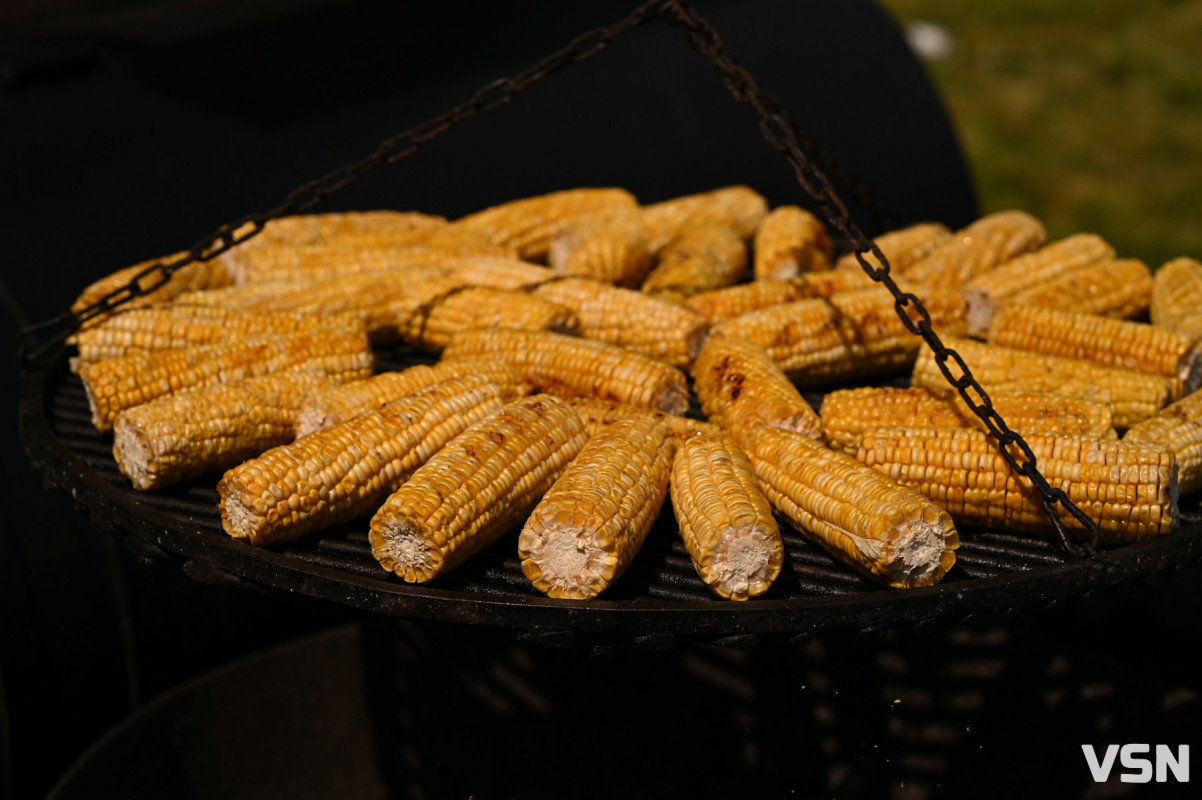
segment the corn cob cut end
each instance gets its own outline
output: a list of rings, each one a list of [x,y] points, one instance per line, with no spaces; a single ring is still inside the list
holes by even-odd
[[[529,533],[524,529],[519,546],[523,554],[521,565],[524,574],[536,588],[553,598],[586,600],[597,596],[608,584],[595,577],[613,573],[617,565],[617,559],[614,553],[606,549],[598,531],[588,528],[569,514],[564,514],[553,523]]]
[[[423,521],[402,512],[389,515],[388,519],[373,523],[370,529],[369,538],[373,555],[384,569],[397,575],[408,583],[420,583],[428,581],[443,571],[445,554],[442,544],[438,539],[431,541],[423,535]]]
[[[861,543],[861,547],[867,547],[866,553],[880,547],[875,564],[879,577],[892,587],[915,588],[932,585],[940,581],[955,562],[955,551],[959,545],[959,537],[951,517],[946,511],[930,505],[919,519],[909,520],[896,529],[896,535],[883,543],[875,541]]]
[[[750,524],[728,528],[722,532],[703,579],[714,593],[726,599],[743,601],[764,593],[778,576],[783,565],[783,551],[780,545],[779,532],[766,529],[761,525]]]
[[[151,442],[145,431],[138,426],[122,424],[123,418],[119,416],[114,426],[113,455],[121,471],[128,478],[135,489],[145,492],[156,487],[156,476],[149,469],[154,454]]]

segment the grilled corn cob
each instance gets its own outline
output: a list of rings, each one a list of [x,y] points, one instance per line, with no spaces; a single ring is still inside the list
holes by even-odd
[[[591,437],[534,509],[519,535],[518,548],[523,572],[538,590],[554,598],[592,599],[607,589],[628,567],[642,545],[666,498],[675,444],[666,427],[652,418],[632,417],[612,424]]]
[[[1153,279],[1147,266],[1137,259],[1120,259],[1095,262],[1084,267],[1070,271],[1013,295],[1006,301],[1006,305],[1046,307],[1128,319],[1140,316],[1149,308]]]
[[[524,293],[484,287],[460,286],[433,299],[401,320],[401,336],[404,341],[427,352],[440,353],[458,332],[480,328],[500,328],[536,331],[540,330],[572,335],[581,332],[581,321],[573,311],[550,300]]]
[[[917,224],[883,234],[874,238],[873,242],[889,262],[892,276],[899,276],[942,244],[951,239],[951,231],[943,224],[926,222]],[[863,274],[863,269],[854,253],[848,253],[839,258],[835,268],[840,271],[848,271]],[[876,269],[881,266],[870,252],[863,257]]]
[[[168,395],[119,413],[114,423],[113,453],[119,468],[138,490],[155,490],[214,470],[225,469],[292,439],[301,405],[313,394],[334,388],[336,381],[322,372],[302,370],[258,377],[232,383],[214,385],[175,395]]]
[[[232,278],[223,264],[213,260],[194,262],[176,270],[164,284],[122,304],[121,308],[131,308],[152,303],[169,301],[186,292],[223,287],[232,284]],[[178,252],[163,258],[148,260],[117,271],[89,285],[72,304],[71,311],[78,313],[91,306],[107,295],[126,286],[143,270],[157,263],[170,264],[186,256],[187,252]],[[148,287],[156,283],[160,277],[156,272],[138,280],[138,287]]]
[[[684,375],[680,370],[646,356],[603,342],[576,338],[548,332],[534,332],[499,329],[477,329],[458,334],[442,354],[444,362],[466,358],[476,360],[495,360],[513,367],[534,390],[566,396],[588,396],[619,401],[678,414],[688,408],[688,388]]]
[[[628,192],[619,188],[580,188],[511,201],[485,209],[462,218],[453,223],[454,227],[484,233],[494,244],[514,248],[521,259],[537,261],[545,258],[554,237],[577,220],[589,216],[613,213],[637,207],[637,200]]]
[[[682,539],[699,576],[712,592],[726,599],[745,600],[765,593],[779,574],[784,560],[783,542],[770,505],[759,485],[747,456],[727,434],[692,437],[678,444],[672,467],[670,496]]]
[[[535,295],[572,310],[579,319],[581,336],[622,346],[676,366],[686,367],[697,356],[709,325],[701,316],[676,304],[650,297],[641,292],[611,286],[591,280],[565,279],[542,284],[535,291]]]
[[[533,395],[506,405],[502,410],[477,423],[451,441],[390,496],[371,520],[370,537],[373,554],[383,567],[410,582],[425,582],[453,568],[523,521],[587,441],[588,434],[575,410],[555,397]]]
[[[981,386],[992,395],[1002,393],[1046,392],[1090,398],[1109,404],[1114,427],[1122,430],[1154,414],[1169,401],[1171,389],[1169,382],[1160,377],[1121,368],[1103,366],[1076,359],[1045,355],[980,343],[957,337],[944,337],[945,346],[959,353]],[[920,350],[912,372],[912,385],[946,392],[950,386],[938,367],[933,352],[924,345]],[[954,376],[958,377],[954,362],[948,361]]]
[[[992,344],[1051,355],[1062,356],[1159,375],[1171,381],[1174,387],[1173,398],[1196,390],[1202,382],[1202,342],[1176,333],[1140,323],[1069,311],[1035,307],[1011,306],[1000,310],[991,324],[988,341]]]
[[[1189,494],[1202,488],[1202,392],[1196,392],[1171,404],[1153,416],[1131,427],[1123,437],[1123,442],[1146,442],[1168,446],[1176,455],[1179,468],[1179,487],[1181,494]]]
[[[826,228],[820,220],[808,211],[797,206],[790,205],[775,208],[764,217],[754,235],[753,273],[756,280],[786,280],[807,272],[830,270],[832,265],[833,246]]]
[[[953,391],[938,392],[925,388],[863,387],[826,393],[819,412],[825,440],[831,447],[855,455],[859,435],[872,428],[902,426],[927,427],[963,427],[984,429],[984,424]],[[1085,398],[1044,393],[990,395],[992,406],[1013,431],[1078,435],[1102,439],[1117,439],[1109,407],[1104,403]]]
[[[684,300],[684,306],[704,316],[711,325],[754,311],[793,301],[829,296],[838,292],[872,287],[877,284],[863,272],[837,271],[823,271],[812,273],[806,273],[788,281],[760,280],[699,293]]]
[[[218,485],[223,526],[229,535],[256,545],[280,544],[373,511],[421,465],[470,425],[501,410],[500,390],[483,376],[470,375],[430,385],[396,401],[275,448],[226,472]]]
[[[971,336],[984,337],[994,315],[1011,297],[1032,287],[1040,286],[1047,281],[1099,262],[1113,260],[1115,253],[1114,248],[1099,236],[1089,233],[1079,233],[1049,244],[1037,250],[1018,256],[971,280],[963,287],[962,291],[968,303],[967,330]]]
[[[698,293],[734,284],[744,275],[747,265],[747,253],[743,240],[730,228],[711,226],[688,228],[663,249],[654,268],[647,276],[641,287],[642,291],[653,296],[663,296],[673,299],[683,299]]]
[[[352,275],[404,270],[419,267],[446,269],[464,258],[477,257],[508,258],[514,256],[514,250],[490,243],[483,235],[460,231],[461,241],[432,239],[430,234],[422,233],[429,241],[404,245],[373,244],[369,242],[358,246],[341,244],[276,245],[245,249],[236,248],[223,256],[223,261],[238,285],[252,284],[300,278],[321,279],[338,279]]]
[[[768,204],[764,197],[745,186],[730,186],[708,192],[678,197],[643,207],[643,222],[648,232],[648,249],[655,255],[686,230],[693,227],[725,227],[733,229],[741,239],[750,239],[768,211]]]
[[[832,451],[809,437],[762,425],[740,441],[771,506],[805,536],[869,579],[897,588],[921,587],[937,583],[954,564],[959,538],[949,514],[913,489],[901,485],[845,454]]]
[[[908,367],[913,361],[922,339],[909,332],[897,314],[892,294],[884,286],[833,294],[826,298],[803,300],[771,307],[722,322],[711,330],[711,337],[719,334],[748,339],[763,347],[791,380],[803,386],[814,386],[858,377],[878,375]],[[947,333],[955,333],[963,330],[964,301],[954,290],[925,289],[919,294],[936,330]]]
[[[924,285],[957,288],[1007,261],[1041,246],[1046,238],[1046,231],[1039,221],[1022,211],[1012,210],[987,215],[958,231],[950,238],[904,272],[907,280]]]
[[[693,368],[694,387],[704,412],[710,421],[729,429],[768,425],[818,438],[821,434],[821,422],[817,415],[764,349],[749,340],[723,335],[715,335],[708,339]]]
[[[581,417],[592,436],[619,421],[632,417],[647,417],[655,419],[665,425],[673,437],[679,441],[684,439],[703,434],[714,435],[721,433],[722,429],[717,425],[683,416],[618,402],[592,398],[574,397],[566,400]]]
[[[120,412],[162,396],[220,383],[225,383],[277,372],[315,368],[347,381],[367,377],[372,372],[373,358],[364,331],[345,328],[314,328],[303,332],[256,337],[219,345],[176,349],[110,359],[81,367],[79,371],[92,411],[93,423],[100,432],[108,432]]]
[[[536,286],[544,282],[555,279],[555,273],[546,267],[516,259],[508,259],[479,257],[462,259],[446,269],[447,276],[463,284],[485,286],[497,289],[512,290],[520,290]]]
[[[1011,470],[1000,453],[997,442],[981,431],[964,429],[933,429],[881,428],[863,433],[856,459],[930,498],[950,513],[958,525],[1047,534],[1054,531],[1035,489],[1027,478]],[[1024,436],[1040,471],[1052,487],[1062,489],[1078,508],[1098,524],[1103,542],[1120,544],[1170,532],[1177,523],[1177,460],[1169,448],[1156,445],[1033,434]],[[1088,536],[1083,525],[1061,507],[1056,510],[1067,531],[1078,537]]]
[[[652,266],[652,256],[647,247],[647,230],[643,224],[641,210],[631,209],[625,212],[581,218],[560,232],[551,243],[549,253],[549,264],[557,274],[590,279],[634,289],[639,288]]]
[[[411,211],[382,210],[316,213],[285,216],[269,220],[259,234],[238,247],[256,247],[281,244],[290,246],[348,241],[354,243],[365,237],[394,237],[409,242],[411,233],[438,229],[448,225],[447,220],[440,216]]]
[[[1155,326],[1172,330],[1191,337],[1202,337],[1202,262],[1186,257],[1178,257],[1164,264],[1154,274],[1150,306],[1151,323]]]

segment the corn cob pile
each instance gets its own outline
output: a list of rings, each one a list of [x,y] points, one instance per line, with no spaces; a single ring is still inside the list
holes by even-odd
[[[114,457],[137,489],[154,490],[200,474],[226,471],[217,486],[227,533],[255,545],[280,544],[336,523],[370,517],[371,550],[384,569],[409,582],[429,582],[509,533],[532,587],[553,597],[589,600],[619,581],[666,504],[701,580],[718,597],[743,601],[767,593],[785,561],[778,519],[872,582],[902,588],[932,585],[954,567],[958,524],[1044,534],[1051,531],[1030,482],[1010,471],[983,424],[949,387],[932,354],[897,318],[892,297],[864,274],[854,254],[838,253],[824,224],[799,206],[774,207],[748,187],[735,186],[644,205],[623,189],[576,189],[503,203],[456,220],[414,212],[354,212],[283,218],[219,259],[186,267],[160,289],[89,323],[75,337],[78,369],[101,431],[114,430]],[[1177,492],[1202,489],[1202,426],[1197,389],[1202,380],[1202,265],[1182,257],[1157,274],[1090,233],[1048,243],[1038,219],[1014,210],[990,215],[958,231],[927,222],[882,234],[875,242],[905,290],[923,299],[937,334],[962,355],[1009,426],[1027,436],[1045,476],[1098,523],[1108,544],[1169,533],[1178,523]],[[438,364],[374,375],[371,345],[397,341],[441,355]],[[144,266],[137,265],[99,280],[80,295],[75,310],[122,286]],[[909,374],[912,388],[847,388],[850,379],[874,382]],[[817,414],[798,388],[833,389]],[[1072,536],[1085,532],[1071,517],[1062,516]]]

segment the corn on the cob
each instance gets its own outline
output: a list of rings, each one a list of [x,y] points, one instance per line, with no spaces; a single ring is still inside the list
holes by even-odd
[[[564,279],[541,284],[534,292],[537,296],[571,309],[580,321],[580,336],[604,341],[634,350],[676,366],[686,367],[696,357],[708,329],[705,318],[676,304],[648,296],[642,292],[616,287],[590,280]]]
[[[818,438],[821,434],[821,423],[818,416],[764,349],[749,340],[723,335],[710,336],[693,367],[694,387],[703,410],[710,421],[730,429],[768,425]]]
[[[926,388],[863,387],[826,393],[820,411],[823,431],[828,446],[854,455],[860,434],[873,428],[901,426],[928,427],[964,427],[984,429],[984,424],[954,392],[938,392]],[[1117,439],[1110,410],[1106,404],[1087,398],[1044,393],[1004,394],[991,395],[992,405],[1011,429],[1016,431],[1086,436],[1101,439]]]
[[[774,509],[802,533],[833,556],[870,579],[899,589],[936,584],[953,565],[959,538],[950,515],[922,495],[857,462],[853,457],[829,449],[805,436],[762,425],[739,442],[747,454],[761,486]]]
[[[1175,331],[1191,337],[1202,337],[1202,262],[1188,257],[1180,257],[1171,260],[1160,267],[1153,276],[1153,285],[1150,303],[1150,317],[1153,325]]]
[[[830,270],[832,265],[833,246],[825,225],[811,213],[797,206],[790,205],[775,208],[764,217],[754,235],[753,275],[756,280],[787,280],[806,272]]]
[[[255,545],[279,544],[373,511],[418,468],[468,426],[501,410],[500,390],[483,376],[470,375],[427,386],[401,399],[273,449],[226,472],[217,487],[221,500],[222,521],[227,534]]]
[[[513,367],[534,390],[565,396],[587,396],[613,400],[679,414],[688,409],[688,387],[683,373],[670,365],[605,342],[581,339],[548,332],[533,332],[498,329],[478,329],[457,334],[442,355],[444,361],[466,358],[476,360],[496,360]]]
[[[446,269],[447,276],[463,284],[485,286],[497,289],[512,290],[526,289],[554,279],[556,274],[544,266],[515,259],[478,257],[462,259]]]
[[[345,328],[314,328],[307,331],[250,338],[219,345],[176,349],[110,359],[81,367],[79,372],[92,410],[93,423],[100,432],[108,432],[120,412],[168,394],[279,372],[315,368],[345,380],[364,378],[372,373],[373,357],[364,331]]]
[[[949,512],[959,525],[1045,534],[1055,531],[1043,508],[1038,492],[1027,478],[1009,468],[999,450],[999,444],[985,432],[965,429],[885,428],[864,432],[856,456],[861,462],[920,492]],[[1033,434],[1024,437],[1035,457],[1038,468],[1052,487],[1062,489],[1078,508],[1098,524],[1103,542],[1118,543],[1134,541],[1170,532],[1177,523],[1177,461],[1171,449],[1159,445]],[[1088,536],[1083,525],[1064,509],[1056,507],[1066,530],[1076,537]]]
[[[875,286],[875,282],[863,272],[837,271],[824,271],[804,274],[788,281],[760,280],[700,293],[686,299],[682,305],[704,316],[711,325],[754,311],[793,301],[829,296],[836,293]]]
[[[734,284],[742,278],[747,268],[747,254],[744,242],[731,228],[711,227],[689,228],[663,249],[654,268],[647,276],[641,288],[646,294],[663,296],[676,300],[682,300],[692,295]]]
[[[315,213],[285,216],[269,220],[260,233],[238,247],[255,247],[278,244],[291,245],[330,243],[349,240],[354,243],[365,237],[394,237],[408,242],[414,232],[438,230],[448,224],[444,217],[418,212],[381,209],[377,210]]]
[[[619,188],[579,188],[506,202],[469,215],[454,222],[452,226],[482,233],[497,245],[514,248],[521,259],[537,261],[545,258],[552,240],[561,231],[583,217],[612,213],[637,208],[637,200],[631,193]]]
[[[944,338],[944,344],[959,353],[981,386],[991,395],[1004,393],[1046,392],[1091,398],[1108,404],[1111,410],[1114,428],[1122,430],[1154,414],[1169,401],[1171,389],[1169,382],[1160,377],[1121,368],[1104,366],[1070,358],[1051,356],[980,343],[973,340],[950,336]],[[946,392],[950,386],[937,365],[933,352],[924,345],[920,350],[912,372],[912,385]],[[955,362],[948,360],[954,376],[958,377]]]
[[[526,393],[526,388],[516,371],[502,363],[465,360],[459,360],[430,365],[416,365],[398,372],[381,373],[362,380],[344,384],[308,398],[298,412],[295,436],[300,437],[345,421],[365,411],[373,410],[386,403],[397,400],[423,388],[446,380],[472,375],[481,375],[493,382],[500,390],[500,398],[507,401]]]
[[[670,496],[681,536],[699,576],[710,590],[720,597],[733,600],[744,600],[764,594],[779,575],[784,559],[783,543],[769,503],[759,485],[747,456],[728,434],[714,436],[695,436],[678,444],[672,470]]]
[[[541,395],[519,399],[459,434],[391,495],[371,520],[370,537],[373,554],[383,567],[410,582],[424,582],[450,570],[522,522],[587,441],[588,434],[575,410],[557,398]]]
[[[483,287],[461,286],[432,299],[402,321],[400,330],[403,341],[428,352],[440,353],[456,334],[466,330],[482,328],[502,328],[535,331],[543,330],[572,335],[579,334],[582,322],[572,310],[549,300],[526,293]]]
[[[654,419],[633,417],[613,424],[590,438],[537,505],[519,534],[518,550],[523,572],[538,590],[554,598],[592,599],[607,589],[625,571],[641,547],[666,498],[675,444],[666,427]]]
[[[1007,261],[1041,246],[1046,238],[1046,231],[1040,222],[1025,212],[1014,210],[986,215],[958,232],[904,272],[907,280],[924,285],[957,288]]]
[[[1005,301],[1005,305],[1032,306],[1069,310],[1118,318],[1135,318],[1146,312],[1150,304],[1153,279],[1147,266],[1137,259],[1120,259],[1096,262],[1060,275],[1043,283],[1012,295]]]
[[[1197,389],[1202,381],[1202,343],[1182,335],[1145,324],[1077,312],[1035,307],[1011,306],[1001,310],[993,319],[987,340],[992,344],[1051,355],[1062,356],[1159,375],[1173,382],[1175,398]]]
[[[639,288],[652,266],[652,256],[647,246],[647,231],[638,208],[623,212],[582,218],[560,232],[550,244],[549,264],[557,274],[591,279],[634,289]]]
[[[632,417],[645,417],[654,419],[665,425],[673,437],[679,441],[698,435],[716,435],[722,433],[722,429],[717,425],[683,416],[618,402],[592,398],[574,397],[566,400],[581,417],[592,436],[619,421]]]
[[[186,292],[218,288],[232,284],[233,279],[223,264],[215,260],[194,262],[176,270],[164,284],[122,304],[121,308],[131,308],[152,303],[169,301]],[[184,257],[187,252],[178,252],[163,258],[148,260],[117,271],[89,285],[72,304],[71,311],[78,313],[97,302],[110,293],[126,286],[143,270],[156,263],[169,264]],[[147,287],[157,282],[160,276],[156,272],[138,280],[138,286]]]
[[[768,211],[767,199],[745,186],[730,186],[708,192],[678,197],[642,207],[643,221],[648,231],[648,248],[653,254],[657,254],[684,231],[692,227],[729,227],[742,239],[750,239]]]
[[[291,440],[301,406],[309,396],[336,387],[336,380],[321,372],[304,370],[258,377],[227,384],[219,384],[158,399],[121,412],[114,422],[113,452],[119,468],[138,490],[154,490],[215,470],[227,468]]]
[[[873,242],[890,263],[891,274],[897,277],[951,238],[951,232],[944,224],[927,222],[917,224],[883,234],[874,238]],[[853,272],[863,274],[863,268],[853,252],[840,257],[836,263],[836,270]],[[870,252],[864,257],[874,269],[880,267],[874,255]]]
[[[1016,257],[965,284],[962,291],[968,303],[967,330],[970,335],[981,337],[985,334],[995,313],[1013,296],[1032,287],[1037,287],[1052,279],[1099,262],[1113,260],[1115,249],[1099,236],[1091,233],[1079,233],[1049,244],[1039,249]]]
[[[908,367],[913,361],[922,340],[909,331],[897,315],[892,294],[884,287],[874,287],[770,307],[723,322],[711,329],[711,337],[720,334],[749,339],[764,348],[792,381],[803,386],[814,386],[858,377],[880,375]],[[958,293],[949,289],[924,289],[919,294],[936,330],[947,333],[962,332],[965,303]]]
[[[1145,442],[1168,446],[1176,455],[1179,468],[1179,487],[1181,494],[1189,494],[1202,488],[1202,392],[1196,392],[1169,405],[1153,416],[1131,427],[1123,437],[1123,442]]]

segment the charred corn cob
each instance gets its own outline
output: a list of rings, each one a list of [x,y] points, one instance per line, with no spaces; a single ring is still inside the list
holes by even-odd
[[[534,509],[519,535],[518,548],[522,571],[537,589],[553,598],[592,599],[607,589],[628,567],[642,545],[666,498],[675,444],[666,427],[652,418],[632,417],[612,424],[591,437]]]
[[[534,390],[566,396],[588,396],[619,401],[678,414],[688,408],[688,389],[684,374],[675,368],[646,356],[603,342],[576,338],[548,332],[533,332],[498,329],[478,329],[458,334],[442,354],[444,362],[463,358],[499,361],[513,367]]]
[[[333,388],[337,382],[323,372],[302,370],[258,377],[232,383],[214,385],[176,395],[165,396],[122,412],[115,419],[113,452],[119,468],[138,490],[154,490],[215,470],[228,468],[275,446],[291,441],[301,406],[309,396]]]
[[[1166,446],[1173,450],[1177,458],[1179,469],[1179,489],[1182,494],[1189,494],[1202,488],[1202,392],[1195,392],[1169,405],[1153,416],[1131,427],[1122,438],[1124,442],[1147,442]]]
[[[578,220],[558,234],[550,245],[549,264],[557,274],[590,279],[634,289],[640,286],[652,267],[652,256],[647,246],[648,235],[639,209],[631,209],[614,214],[586,217]]]
[[[565,279],[542,284],[534,291],[537,296],[571,309],[580,320],[580,336],[623,346],[673,365],[683,367],[691,363],[698,353],[708,328],[706,321],[699,315],[676,304],[650,297],[641,292],[611,286],[591,280]]]
[[[684,301],[684,306],[704,316],[711,325],[754,311],[793,301],[829,296],[838,292],[872,287],[876,285],[866,274],[847,271],[823,271],[804,274],[788,281],[760,280],[700,293],[692,296]]]
[[[779,574],[784,560],[783,542],[770,505],[759,485],[749,460],[733,439],[724,433],[714,436],[696,436],[679,443],[672,467],[670,496],[681,536],[699,576],[712,592],[725,599],[745,600],[765,593]]]
[[[723,322],[712,329],[711,336],[721,334],[750,340],[763,347],[792,381],[803,386],[812,386],[859,377],[884,374],[908,367],[913,361],[922,340],[907,329],[896,313],[893,297],[885,287],[874,287],[770,307]],[[935,327],[941,333],[962,332],[965,304],[955,290],[927,289],[918,293]]]
[[[545,258],[551,242],[556,235],[579,219],[590,216],[613,213],[638,207],[636,198],[621,188],[580,188],[511,201],[485,209],[462,218],[453,223],[455,227],[483,233],[494,243],[501,246],[514,248],[521,259],[538,261]]]
[[[1061,275],[1010,296],[1004,304],[1009,305],[1054,308],[1119,318],[1133,318],[1141,315],[1149,308],[1153,281],[1149,268],[1136,258],[1104,261],[1099,261]]]
[[[1169,401],[1171,389],[1169,382],[1160,377],[1121,368],[1103,366],[1076,359],[1040,354],[980,343],[966,338],[944,337],[945,346],[959,353],[981,386],[992,395],[1004,393],[1046,392],[1091,398],[1108,404],[1111,410],[1114,428],[1122,430],[1154,414]],[[939,369],[932,351],[924,344],[913,367],[912,384],[939,391],[947,391],[950,386]],[[954,361],[948,360],[954,377],[959,377]]]
[[[1069,311],[1035,307],[1011,306],[1000,310],[991,324],[988,341],[992,344],[1051,355],[1062,356],[1159,375],[1171,381],[1174,387],[1173,398],[1196,390],[1202,382],[1202,342],[1176,333],[1140,323]]]
[[[521,523],[584,445],[589,435],[576,412],[559,399],[543,395],[521,398],[467,429],[437,453],[385,501],[372,519],[370,533],[373,554],[383,567],[409,582],[425,582],[448,571]]]
[[[723,335],[710,336],[693,367],[694,387],[704,412],[711,421],[729,430],[767,425],[817,438],[821,436],[821,422],[817,415],[764,349],[749,340]]]
[[[470,375],[427,386],[403,398],[275,448],[226,472],[218,486],[223,526],[229,535],[256,545],[278,544],[363,515],[374,510],[429,458],[470,425],[501,410],[500,390],[483,376]]]
[[[673,437],[679,441],[684,439],[703,434],[714,435],[721,433],[722,429],[717,425],[683,416],[618,402],[593,398],[574,397],[566,400],[581,417],[592,436],[615,423],[631,417],[646,417],[655,419],[665,425]]]
[[[446,269],[446,275],[462,284],[485,286],[497,289],[512,290],[526,289],[554,279],[556,274],[546,267],[516,259],[510,259],[478,257],[463,259]]]
[[[747,265],[747,252],[742,239],[729,227],[689,228],[663,249],[654,268],[647,276],[641,288],[646,294],[680,300],[698,293],[734,284],[744,275]]]
[[[524,293],[484,287],[460,286],[431,300],[401,321],[401,336],[404,341],[427,352],[440,353],[458,332],[480,328],[502,328],[535,331],[551,331],[563,334],[575,335],[581,331],[581,321],[572,310],[550,300]]]
[[[833,556],[870,579],[899,589],[936,584],[953,565],[959,538],[950,515],[921,494],[856,461],[853,457],[829,449],[805,436],[762,425],[741,441],[761,486],[774,509],[803,534]]]
[[[1155,272],[1150,304],[1150,315],[1152,324],[1157,327],[1169,329],[1191,337],[1202,337],[1202,262],[1185,256],[1168,261]]]
[[[883,234],[874,238],[873,242],[889,262],[892,274],[896,277],[901,275],[913,265],[928,255],[936,248],[951,239],[951,231],[941,223],[927,223],[917,224]],[[839,258],[835,269],[863,274],[863,269],[854,253],[848,253]],[[864,256],[872,267],[877,268],[881,266],[870,252]]]
[[[962,291],[968,303],[967,330],[970,335],[983,337],[987,331],[994,314],[1014,295],[1095,263],[1112,260],[1115,254],[1114,248],[1099,236],[1089,233],[1080,233],[1049,244],[1039,249],[1016,257],[966,283]]]
[[[214,289],[230,285],[233,279],[223,264],[212,260],[191,263],[176,270],[164,284],[122,304],[122,309],[169,301],[186,292],[208,289]],[[105,277],[88,286],[72,304],[71,311],[78,313],[98,302],[107,295],[126,286],[143,270],[157,263],[170,264],[185,257],[187,252],[178,252],[163,258],[148,260],[120,270]],[[157,283],[160,277],[156,272],[138,280],[138,287],[148,287]]]
[[[81,367],[79,372],[92,410],[93,423],[100,432],[108,432],[120,412],[163,396],[220,383],[226,383],[273,373],[302,369],[319,369],[343,380],[363,379],[372,373],[373,357],[364,331],[345,328],[314,328],[303,332],[255,337],[219,345],[176,349],[110,359]]]
[[[679,197],[642,207],[643,221],[648,231],[648,249],[656,255],[674,239],[690,227],[725,227],[733,229],[741,239],[750,239],[768,211],[768,204],[764,197],[745,186],[730,186],[707,192]]]
[[[987,215],[958,231],[954,235],[904,272],[906,278],[914,283],[951,288],[959,288],[979,275],[984,274],[1007,261],[1041,246],[1046,238],[1046,231],[1039,221],[1022,211],[1012,210]]]
[[[775,208],[764,217],[754,235],[753,275],[756,280],[786,280],[807,272],[828,270],[832,268],[833,246],[825,225],[811,213],[797,206],[789,205]]]
[[[398,372],[387,372],[339,386],[313,395],[306,400],[297,415],[295,436],[299,437],[343,422],[365,411],[373,410],[386,403],[397,400],[425,387],[447,380],[472,375],[485,376],[500,389],[500,399],[507,401],[525,393],[526,389],[519,376],[514,370],[502,363],[465,360],[438,363],[432,366],[416,365]]]
[[[958,525],[1045,534],[1055,531],[1040,502],[1039,494],[1027,478],[1010,469],[1000,453],[998,442],[982,431],[963,429],[933,429],[881,428],[863,433],[856,459],[919,492],[950,512]],[[1177,523],[1177,460],[1169,448],[1156,445],[1033,434],[1024,436],[1040,470],[1051,486],[1062,489],[1079,509],[1099,525],[1103,542],[1120,544],[1170,532]],[[1055,508],[1067,531],[1078,537],[1087,536],[1085,527],[1060,506]]]
[[[827,393],[823,399],[820,414],[824,436],[831,447],[854,455],[860,434],[873,428],[901,426],[985,428],[984,424],[954,392],[937,392],[926,388],[863,387]],[[1109,407],[1104,403],[1085,398],[1045,393],[991,395],[991,404],[1013,431],[1077,435],[1101,439],[1117,439]]]

